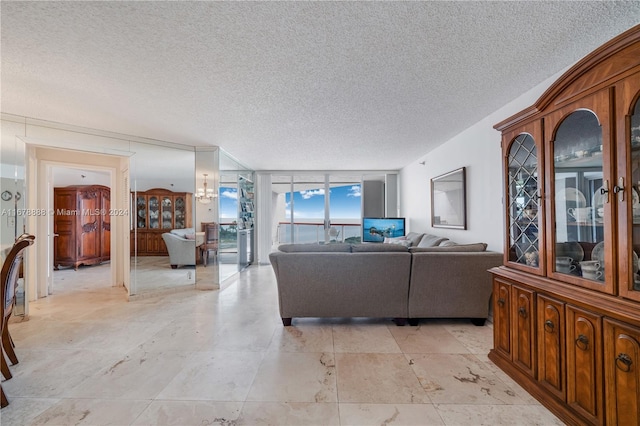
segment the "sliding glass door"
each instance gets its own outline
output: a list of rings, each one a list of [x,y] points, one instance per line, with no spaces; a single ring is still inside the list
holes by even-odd
[[[316,174],[296,174],[292,175],[272,175],[272,188],[274,196],[274,213],[276,233],[276,243],[321,243],[354,242],[359,241],[361,231],[360,227],[361,215],[361,187],[360,176],[354,175]]]
[[[338,175],[334,174],[329,176],[330,195],[329,202],[329,217],[330,221],[329,238],[330,243],[334,241],[352,243],[359,243],[361,239],[362,198],[361,194],[362,190],[361,176],[350,175],[342,174]]]

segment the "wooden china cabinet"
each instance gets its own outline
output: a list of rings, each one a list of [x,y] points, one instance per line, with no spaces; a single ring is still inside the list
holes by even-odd
[[[142,192],[132,193],[132,203],[134,210],[133,226],[135,225],[131,232],[131,255],[135,255],[137,247],[137,256],[158,256],[169,255],[161,235],[174,229],[192,228],[192,193],[180,192],[175,192],[165,189],[157,188]]]
[[[494,345],[489,358],[568,424],[640,425],[640,279],[638,263],[640,248],[640,26],[636,26],[602,46],[580,61],[551,86],[534,105],[494,126],[501,132],[504,167],[506,230],[504,265],[491,270],[494,278]]]

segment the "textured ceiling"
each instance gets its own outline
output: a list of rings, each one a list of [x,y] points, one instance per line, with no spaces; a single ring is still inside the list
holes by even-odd
[[[401,168],[580,58],[613,37],[640,22],[640,2],[156,2],[10,2],[1,1],[1,112],[197,146],[217,145],[256,170],[376,170]]]

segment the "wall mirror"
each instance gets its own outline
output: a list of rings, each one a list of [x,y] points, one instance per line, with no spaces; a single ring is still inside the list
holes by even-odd
[[[132,142],[130,150],[135,153],[130,160],[131,204],[131,234],[130,238],[132,259],[131,272],[131,297],[187,286],[194,286],[196,279],[195,266],[196,254],[196,242],[184,236],[194,234],[194,210],[193,206],[195,166],[195,155],[192,147],[179,148]],[[168,247],[163,233],[182,232],[175,240],[176,246]]]
[[[432,227],[462,229],[466,229],[466,199],[465,176],[465,167],[449,172],[431,179],[431,221]]]
[[[2,195],[0,199],[0,209],[3,213],[0,217],[0,258],[4,260],[16,238],[24,232],[26,227],[26,216],[16,214],[16,212],[23,211],[25,207],[26,194],[25,179],[25,143],[14,135],[23,133],[24,124],[2,120],[2,144],[0,144],[0,191]],[[16,316],[24,315],[25,309],[25,294],[24,281],[21,277],[18,281],[18,286],[16,294],[16,302],[13,312]]]
[[[220,241],[220,235],[219,204],[220,200],[219,185],[220,178],[219,167],[219,149],[215,147],[196,148],[195,169],[195,178],[196,188],[194,196],[194,202],[196,241],[196,288],[204,290],[218,289],[220,285],[220,265],[219,261]]]
[[[159,141],[129,141],[114,137],[41,125],[38,121],[29,122],[23,117],[2,115],[1,152],[0,161],[2,205],[9,212],[27,208],[54,209],[54,188],[72,185],[102,185],[111,188],[111,206],[127,212],[122,221],[111,218],[111,238],[107,239],[111,247],[110,261],[94,265],[77,265],[85,270],[102,274],[98,284],[107,286],[123,284],[131,300],[151,294],[186,288],[214,289],[253,261],[254,241],[253,172],[217,147],[196,148]],[[6,214],[0,224],[0,242],[3,250],[11,246],[17,236],[25,231],[38,234],[40,243],[30,253],[25,272],[25,285],[19,288],[15,315],[28,314],[28,302],[54,293],[54,275],[61,272],[74,273],[74,267],[60,265],[60,271],[55,271],[55,233],[48,234],[42,230],[53,229],[55,215],[30,218]],[[219,223],[220,255],[209,252],[209,260],[216,258],[219,262],[202,263],[203,223]],[[190,259],[174,261],[166,248],[163,236],[180,230],[194,238],[187,238],[190,249],[180,250]],[[25,165],[28,154],[33,156],[35,164],[31,171]],[[68,291],[76,291],[72,283]],[[68,290],[56,286],[56,291]]]

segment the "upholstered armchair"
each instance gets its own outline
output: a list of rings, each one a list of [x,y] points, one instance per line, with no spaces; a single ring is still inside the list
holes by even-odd
[[[187,229],[175,229],[170,232],[161,234],[166,245],[169,255],[170,264],[172,269],[176,269],[178,266],[191,265],[196,265],[196,248],[195,233],[193,228]]]

